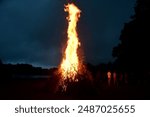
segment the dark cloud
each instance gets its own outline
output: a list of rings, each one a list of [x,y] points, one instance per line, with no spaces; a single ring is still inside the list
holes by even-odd
[[[67,24],[65,20],[66,15],[63,10],[63,4],[67,2],[64,0],[0,0],[0,58],[5,62],[10,62],[15,63],[20,62],[31,63],[35,65],[50,66],[54,66],[58,65],[61,59],[61,52],[63,45],[66,41],[65,35],[66,33]],[[79,36],[82,43],[82,46],[86,60],[89,62],[96,64],[100,62],[107,62],[112,59],[111,56],[112,49],[118,42],[119,35],[124,23],[128,21],[133,13],[133,9],[135,2],[135,0],[101,0],[81,0],[75,1],[78,5],[82,11],[81,18],[78,27]]]
[[[81,25],[83,24],[86,29],[84,28],[82,31],[81,29],[82,40],[84,40],[85,54],[87,61],[91,61],[96,64],[100,62],[107,62],[111,60],[112,60],[111,52],[113,47],[118,44],[118,42],[121,30],[124,25],[124,23],[128,21],[133,13],[134,10],[135,0],[128,0],[130,1],[123,0],[119,1],[121,0],[91,0],[93,1],[82,0],[82,2],[78,1],[78,3],[81,7],[82,8],[82,12]],[[83,30],[85,31],[83,32],[82,32]]]

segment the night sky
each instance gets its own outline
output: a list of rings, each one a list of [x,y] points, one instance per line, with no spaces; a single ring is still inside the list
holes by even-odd
[[[36,66],[49,67],[56,66],[60,64],[62,53],[62,49],[67,40],[66,36],[67,24],[66,18],[67,14],[63,12],[64,6],[67,0],[0,0],[0,59],[5,63],[28,63]],[[78,26],[78,30],[79,36],[84,54],[85,61],[94,64],[99,64],[99,63],[112,61],[112,48],[119,43],[119,39],[120,33],[123,28],[124,24],[130,20],[130,18],[134,13],[135,0],[72,0],[82,11],[81,17]]]

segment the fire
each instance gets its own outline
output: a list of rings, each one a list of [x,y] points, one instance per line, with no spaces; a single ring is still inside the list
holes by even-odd
[[[80,64],[78,54],[77,55],[78,48],[80,45],[80,44],[76,28],[77,27],[77,23],[80,17],[80,13],[81,13],[80,9],[72,3],[71,4],[65,5],[65,7],[64,11],[67,12],[68,12],[69,16],[67,17],[68,25],[67,36],[68,40],[67,42],[67,46],[65,50],[64,56],[63,57],[62,62],[60,66],[60,70],[62,78],[63,81],[67,80],[72,81],[77,81],[76,78],[76,76],[78,73]]]

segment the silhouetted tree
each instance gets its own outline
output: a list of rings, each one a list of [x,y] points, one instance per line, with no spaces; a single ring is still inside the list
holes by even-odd
[[[120,69],[126,71],[132,71],[136,72],[138,71],[140,72],[150,70],[150,57],[149,55],[150,45],[149,41],[150,37],[150,0],[137,0],[136,6],[135,9],[135,15],[130,18],[132,18],[130,22],[125,24],[120,37],[120,42],[121,42],[118,46],[113,48],[113,57],[116,57],[115,65]]]

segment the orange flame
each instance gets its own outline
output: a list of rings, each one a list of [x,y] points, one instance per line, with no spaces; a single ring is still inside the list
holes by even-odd
[[[80,10],[79,8],[72,3],[71,4],[65,5],[65,12],[68,12],[69,16],[67,17],[68,23],[68,28],[67,32],[68,38],[67,45],[64,55],[62,62],[60,66],[61,76],[62,74],[63,81],[67,79],[75,81],[75,77],[77,74],[79,70],[79,59],[77,53],[78,48],[80,45],[79,39],[78,36],[76,29],[78,20],[80,16],[81,11]]]

